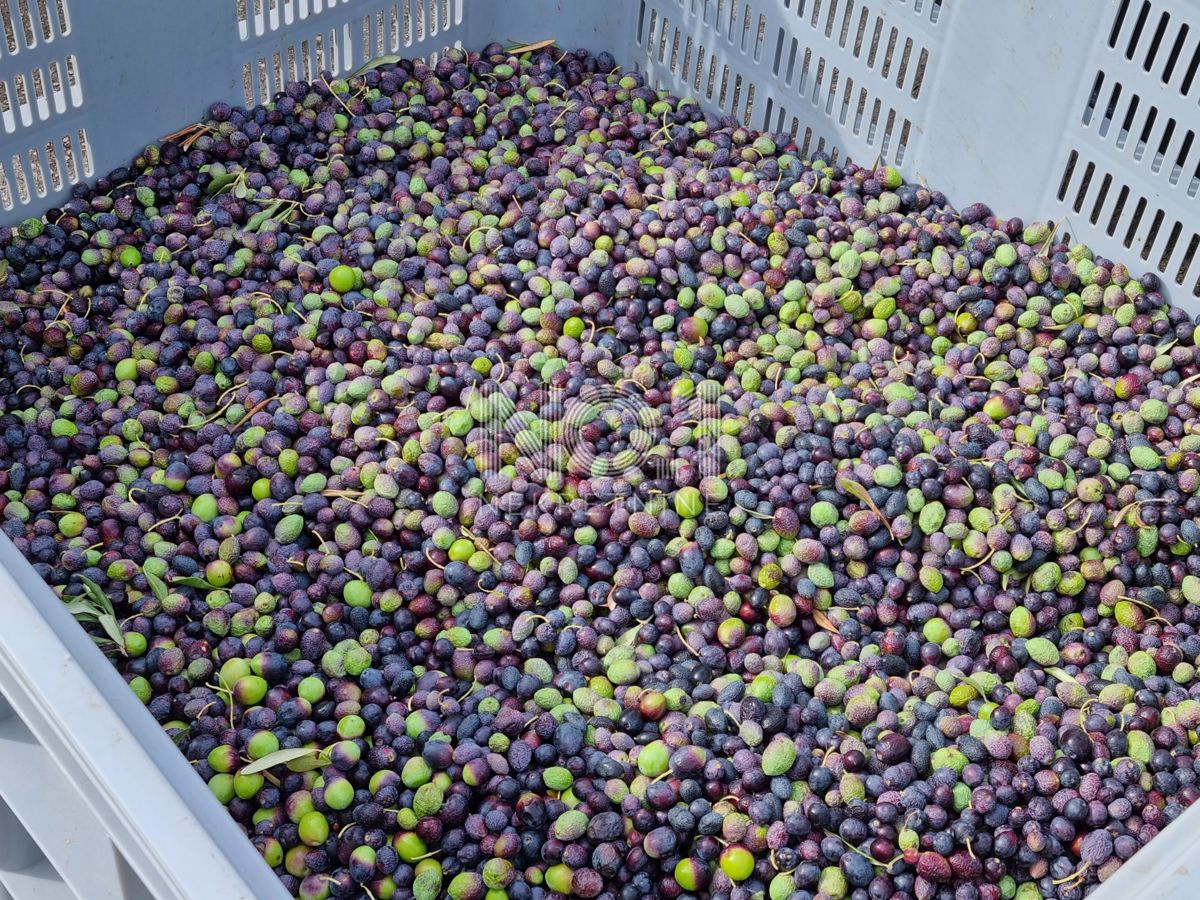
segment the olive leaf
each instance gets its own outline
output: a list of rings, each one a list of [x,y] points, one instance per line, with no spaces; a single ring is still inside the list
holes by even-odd
[[[183,747],[186,742],[191,730],[191,726],[180,722],[172,722],[163,726],[165,732],[170,739],[178,746]]]
[[[84,586],[84,594],[66,603],[67,611],[78,620],[97,624],[104,632],[108,639],[95,638],[98,643],[113,643],[120,654],[125,655],[125,640],[113,607],[111,601],[99,585],[82,574],[78,577]]]
[[[395,54],[388,54],[373,58],[352,73],[352,77],[361,75],[365,73],[386,65],[393,65],[402,61],[403,57]]]
[[[213,175],[211,180],[206,189],[206,193],[210,195],[216,195],[222,192],[241,179],[242,174],[239,170],[235,172],[219,172]]]
[[[617,646],[632,646],[637,643],[637,637],[642,626],[639,622],[638,624],[628,629],[619,636],[615,642]]]
[[[283,205],[282,201],[277,200],[269,206],[262,210],[256,213],[250,218],[245,227],[245,231],[257,232],[269,221],[275,217]]]
[[[512,55],[519,55],[552,46],[556,43],[556,39],[547,39],[541,41],[520,45],[509,49],[505,52]]]
[[[328,757],[323,753],[306,759],[299,759],[287,763],[287,768],[292,772],[297,773],[301,773],[317,769],[323,768],[329,764]]]
[[[324,751],[320,748],[305,748],[290,748],[277,750],[251,762],[240,770],[241,775],[250,775],[265,771],[277,765],[286,764],[294,771],[304,771],[300,769],[292,769],[292,764],[302,760],[307,760],[320,756]],[[311,768],[319,767],[319,763]]]
[[[966,676],[952,669],[948,670],[951,675],[960,681],[971,686],[978,693],[980,697],[985,698],[988,696],[989,692],[985,690],[983,685],[972,676]]]
[[[895,535],[889,522],[875,502],[871,498],[867,489],[856,481],[846,477],[838,478],[837,484],[840,489],[849,494],[872,510],[880,519],[891,536],[895,540]]]
[[[1069,682],[1080,684],[1076,678],[1061,668],[1057,667],[1048,667],[1043,670],[1060,681]]]
[[[197,576],[186,576],[173,579],[173,583],[204,590],[215,590],[216,586],[212,584],[205,579]]]
[[[840,633],[839,629],[830,617],[823,611],[815,608],[812,613],[812,618],[820,628],[829,632],[836,634]]]
[[[77,598],[64,603],[65,607],[68,613],[78,619],[83,619],[89,621],[95,621],[97,617],[97,613],[89,602],[81,598]]]
[[[143,567],[142,571],[144,576],[151,591],[160,602],[165,600],[169,593],[166,583],[158,576]]]

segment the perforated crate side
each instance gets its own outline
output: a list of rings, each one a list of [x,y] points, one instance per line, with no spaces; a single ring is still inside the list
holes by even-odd
[[[759,128],[794,134],[803,156],[826,150],[834,160],[850,151],[859,160],[869,153],[904,165],[937,36],[942,0],[867,0],[778,0],[639,0],[635,41],[640,49],[638,64],[657,82]]]
[[[0,630],[0,898],[19,900],[267,900],[287,897],[274,873],[88,636],[5,536],[0,542],[0,591],[5,625]]]
[[[564,47],[605,48],[664,87],[741,118],[751,126],[792,132],[803,150],[899,164],[908,176],[938,186],[959,203],[986,200],[1001,214],[1063,221],[1062,228],[1105,254],[1163,272],[1176,302],[1195,307],[1200,288],[1197,191],[1200,186],[1200,0],[988,0],[524,0],[0,0],[0,221],[11,222],[53,206],[75,185],[124,164],[144,146],[198,118],[215,98],[248,104],[266,101],[290,78],[311,78],[324,68],[343,75],[380,53],[430,57],[452,44],[523,43],[553,37]],[[271,873],[121,681],[6,539],[0,539],[0,594],[7,604],[0,656],[0,754],[12,746],[54,765],[88,841],[100,850],[83,895],[76,889],[87,873],[61,844],[64,833],[48,828],[28,786],[46,783],[49,776],[31,774],[26,785],[0,779],[0,898],[30,896],[21,875],[38,878],[39,896],[210,897],[268,897],[282,894]],[[1150,844],[1093,897],[1192,897],[1181,821]],[[191,840],[206,849],[198,860],[171,849],[202,818]],[[49,659],[53,678],[27,681]]]
[[[1161,273],[1176,301],[1200,311],[1200,139],[1200,4],[1192,0],[1122,0],[1109,4],[1099,21],[1072,103],[1064,112],[1067,126],[1053,169],[1052,198],[1068,232],[1089,243],[1106,249],[1110,257],[1127,259],[1132,269],[1151,269]]]
[[[1195,136],[1200,118],[1200,3],[1195,0],[1112,0],[1084,4],[1063,0],[971,4],[945,0],[635,0],[635,64],[656,83],[758,127],[793,134],[804,156],[824,151],[835,161],[848,155],[866,165],[878,159],[901,166],[908,176],[940,188],[961,205],[982,199],[1001,214],[1061,221],[1062,231],[1136,270],[1161,272],[1175,301],[1200,311],[1200,143]]]
[[[0,0],[0,220],[11,222],[53,206],[67,196],[72,186],[127,164],[146,145],[200,117],[215,99],[250,105],[270,100],[288,79],[317,77],[324,69],[340,76],[383,53],[430,57],[457,42],[462,32],[462,0],[189,0],[165,4],[157,0]]]

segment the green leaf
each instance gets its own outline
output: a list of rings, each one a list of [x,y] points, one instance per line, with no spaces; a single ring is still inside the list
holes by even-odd
[[[167,585],[161,578],[149,571],[143,568],[143,574],[151,591],[160,602],[165,600],[169,592]]]
[[[97,583],[85,576],[79,575],[79,579],[84,586],[86,591],[90,594],[98,593],[102,595],[103,594],[102,590]]]
[[[219,172],[213,175],[212,179],[206,189],[206,193],[211,196],[219,194],[241,179],[242,175],[241,170],[233,172]]]
[[[212,584],[205,579],[197,576],[187,576],[173,579],[172,583],[195,588],[202,590],[215,590],[216,586]]]
[[[972,676],[966,676],[955,670],[949,670],[951,675],[960,681],[973,687],[981,698],[987,698],[990,692],[985,689],[984,685]]]
[[[1043,670],[1048,674],[1061,681],[1071,682],[1079,684],[1077,679],[1063,669],[1058,667],[1048,667]]]
[[[323,768],[328,765],[328,760],[323,753],[307,759],[299,759],[287,763],[287,768],[291,771],[297,773],[301,773],[312,770]]]
[[[374,58],[353,72],[351,76],[357,76],[373,70],[385,65],[393,65],[402,61],[403,57],[393,54],[389,54]]]
[[[643,624],[640,623],[628,629],[619,636],[615,642],[616,646],[634,646],[637,642],[637,636]]]
[[[84,583],[86,591],[94,603],[101,613],[111,616],[115,619],[115,611],[107,595],[99,585],[85,576],[80,575],[80,580]]]
[[[319,756],[323,751],[319,748],[289,748],[279,750],[268,754],[248,764],[240,770],[240,774],[249,775],[264,771],[277,765],[288,764],[304,759]]]
[[[103,615],[98,618],[98,623],[121,654],[126,655],[124,635],[116,618],[115,615]]]
[[[256,213],[250,218],[245,227],[245,231],[255,232],[259,231],[265,223],[273,218],[282,205],[282,201],[276,201],[270,205]]]
[[[97,618],[98,614],[89,601],[83,598],[76,598],[64,604],[67,612],[76,618],[84,618],[93,621]]]
[[[175,727],[168,731],[166,725],[163,730],[167,730],[168,737],[177,745],[182,747],[186,744],[188,736],[191,730],[190,726],[180,727]]]

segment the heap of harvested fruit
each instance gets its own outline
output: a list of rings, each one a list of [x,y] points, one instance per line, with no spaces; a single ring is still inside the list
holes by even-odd
[[[981,204],[960,209],[894,170],[801,159],[789,136],[758,134],[620,72],[609,54],[492,46],[289,87],[265,108],[213,106],[209,116],[39,219],[0,231],[0,518],[3,530],[77,615],[296,897],[537,898],[1081,898],[1200,796],[1195,745],[1200,724],[1200,353],[1189,316],[1166,303],[1157,280],[1058,240],[1052,225],[1000,219]]]

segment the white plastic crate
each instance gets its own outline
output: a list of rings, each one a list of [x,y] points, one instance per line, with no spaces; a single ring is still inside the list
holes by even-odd
[[[145,145],[195,119],[217,98],[249,105],[267,101],[289,80],[349,72],[378,55],[433,56],[452,44],[476,48],[492,40],[519,44],[553,37],[560,46],[605,49],[661,86],[738,117],[752,127],[793,133],[804,152],[891,162],[964,204],[982,199],[1000,215],[1061,221],[1062,231],[1134,269],[1160,271],[1175,302],[1200,312],[1200,0],[587,0],[0,0],[0,221],[14,222],[60,203],[73,186],[124,164]],[[0,898],[274,897],[284,895],[268,868],[106,661],[6,539],[0,541]],[[1200,824],[1200,810],[1193,810],[1124,866],[1094,897],[1194,898],[1200,895],[1186,839]]]

